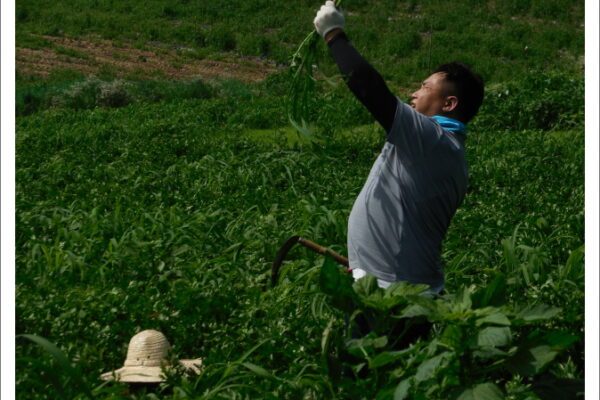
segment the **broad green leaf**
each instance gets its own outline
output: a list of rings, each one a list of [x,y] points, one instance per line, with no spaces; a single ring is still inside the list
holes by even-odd
[[[577,341],[578,337],[570,333],[561,331],[555,331],[547,333],[544,337],[544,341],[555,349],[565,349],[569,347]]]
[[[507,361],[506,365],[509,371],[526,376],[532,376],[537,374],[543,370],[548,364],[554,360],[556,356],[579,339],[576,336],[569,333],[560,331],[543,334],[537,331],[529,335],[524,343],[520,345],[516,353]]]
[[[553,318],[561,312],[560,308],[555,307],[543,304],[536,304],[538,305],[527,306],[521,309],[516,311],[515,319],[523,321],[526,323],[549,319]]]
[[[340,284],[340,275],[337,267],[333,261],[328,258],[326,258],[321,268],[320,273],[320,286],[322,291],[327,294],[332,295],[336,295]]]
[[[525,376],[531,376],[535,375],[543,370],[545,366],[553,360],[559,352],[554,350],[549,345],[540,345],[533,347],[519,350],[506,364],[509,371]]]
[[[462,394],[458,396],[457,400],[503,400],[505,397],[501,390],[493,383],[482,383],[484,384],[479,384],[471,388],[465,390]]]
[[[385,298],[383,292],[377,292],[369,296],[362,298],[362,302],[365,306],[370,308],[376,310],[384,312],[388,312],[400,304],[406,301],[405,299],[401,298]]]
[[[266,370],[262,367],[252,363],[246,362],[242,362],[241,365],[242,365],[257,375],[264,377],[268,377],[270,378],[274,376]]]
[[[403,358],[405,355],[400,352],[390,352],[386,351],[378,354],[372,359],[370,360],[369,364],[369,368],[374,369],[393,363]]]
[[[418,347],[412,346],[407,349],[396,351],[387,351],[377,354],[374,358],[369,361],[369,367],[373,369],[388,365],[402,359],[406,359],[408,355],[416,351]]]
[[[477,335],[475,342],[476,346],[491,346],[495,347],[508,345],[511,343],[512,337],[510,328],[506,327],[488,327],[481,330]]]
[[[70,377],[73,381],[83,392],[91,397],[90,389],[86,384],[80,371],[71,365],[71,362],[58,347],[46,339],[37,335],[27,334],[21,334],[16,337],[23,337],[37,344],[54,357],[59,366],[67,377]]]
[[[403,311],[400,316],[400,317],[405,318],[410,318],[419,316],[423,316],[427,317],[431,315],[433,313],[431,309],[424,307],[420,305],[413,304],[406,307],[405,307]]]
[[[448,311],[444,304],[441,300],[435,300],[429,297],[421,295],[413,295],[408,297],[409,302],[413,304],[413,305],[417,305],[426,309],[432,318],[438,318],[440,314],[443,314]]]
[[[387,400],[391,399],[395,392],[396,387],[390,386],[392,387],[388,386],[378,391],[376,395],[375,400]]]
[[[356,345],[365,347],[367,346],[371,346],[375,348],[382,348],[386,346],[388,342],[388,338],[385,336],[379,336],[381,337],[377,337],[371,338],[370,337],[359,339],[355,339],[354,342]]]
[[[495,347],[481,347],[473,351],[473,356],[480,359],[484,360],[488,360],[494,358],[506,357],[509,353],[501,350]]]
[[[539,371],[550,362],[558,355],[559,351],[553,350],[551,346],[545,345],[530,348],[529,351],[532,356],[533,356],[537,370]]]
[[[560,269],[559,272],[562,279],[575,279],[583,274],[584,268],[584,259],[585,253],[583,245],[576,249],[577,250],[572,251],[563,268]]]
[[[319,143],[317,144],[322,144],[322,139],[317,138],[316,133],[315,127],[309,123],[302,117],[299,122],[294,121],[290,114],[289,119],[290,123],[293,127],[298,133],[300,137],[308,142]]]
[[[362,296],[361,299],[364,305],[373,308],[373,309],[386,312],[404,304],[408,303],[410,298],[417,296],[422,296],[422,293],[429,287],[426,285],[415,285],[405,282],[397,282],[384,289],[375,290],[367,296]]]
[[[325,293],[331,296],[332,304],[336,307],[345,312],[350,313],[354,308],[355,298],[356,296],[352,288],[352,280],[351,276],[340,269],[331,258],[326,258],[320,271],[319,280],[321,290]]]
[[[391,284],[388,288],[384,289],[384,295],[387,297],[404,296],[421,294],[429,288],[429,285],[419,284],[411,284],[402,280],[401,282],[396,282]]]
[[[471,301],[472,289],[469,287],[464,287],[456,293],[455,298],[455,305],[458,306],[458,310],[463,311],[470,310],[472,307],[472,299]]]
[[[415,377],[416,382],[421,382],[426,380],[431,379],[435,376],[437,370],[440,366],[444,360],[449,360],[452,356],[452,352],[445,352],[432,358],[425,360],[417,369]]]
[[[372,275],[367,275],[354,282],[353,288],[356,293],[361,299],[366,298],[379,291],[383,292],[383,289],[379,288],[376,277]]]
[[[497,309],[491,308],[488,310],[489,314],[485,314],[480,318],[476,319],[476,325],[479,326],[486,324],[489,324],[505,326],[510,326],[511,323],[507,316],[501,311]]]
[[[464,334],[463,330],[460,326],[451,324],[446,327],[443,331],[440,339],[442,343],[449,346],[454,349],[461,349]]]
[[[346,342],[348,352],[358,357],[363,358],[372,353],[376,349],[382,348],[386,346],[388,342],[388,339],[385,335],[380,337],[368,337],[357,339],[351,339]]]
[[[394,400],[402,400],[407,399],[411,385],[411,377],[400,382],[396,388],[396,389],[394,393]]]

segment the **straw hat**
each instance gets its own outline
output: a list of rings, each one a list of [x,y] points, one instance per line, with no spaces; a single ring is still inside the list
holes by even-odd
[[[126,359],[123,367],[119,369],[101,374],[101,379],[106,380],[110,380],[115,379],[122,382],[139,382],[146,383],[161,382],[165,381],[161,368],[171,368],[172,366],[168,364],[167,356],[171,347],[167,339],[161,332],[154,330],[144,330],[132,337],[129,344]],[[202,364],[202,358],[196,358],[198,359],[178,360],[184,367],[191,370],[197,374],[201,373],[199,368]]]

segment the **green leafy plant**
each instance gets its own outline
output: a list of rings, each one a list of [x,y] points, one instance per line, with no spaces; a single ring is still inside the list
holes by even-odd
[[[314,73],[319,61],[318,55],[320,55],[317,48],[322,38],[314,28],[303,40],[291,58],[290,71],[290,85],[288,94],[289,102],[289,109],[288,113],[290,122],[300,135],[309,140],[313,139],[314,129],[310,125],[314,108],[311,103],[315,97],[315,80]],[[342,2],[341,0],[335,1],[336,7],[340,7]]]
[[[57,395],[62,398],[81,399],[85,399],[108,398],[117,394],[121,389],[118,387],[111,387],[104,383],[97,384],[89,381],[82,371],[80,366],[68,359],[64,352],[60,350],[57,346],[46,339],[37,335],[25,334],[20,334],[16,338],[24,338],[38,345],[46,354],[51,356],[51,360],[47,361],[42,357],[37,358],[21,357],[16,360],[18,364],[30,363],[37,371],[41,378],[35,391],[39,389],[42,396],[50,396]],[[49,388],[52,391],[46,392]]]
[[[438,399],[453,398],[463,399],[476,398],[504,399],[508,377],[517,375],[534,382],[532,391],[536,391],[535,378],[541,375],[558,355],[572,345],[579,338],[567,332],[549,329],[546,323],[560,313],[561,309],[541,304],[512,306],[505,303],[506,278],[501,274],[488,286],[478,289],[464,287],[459,292],[435,297],[423,294],[427,286],[396,283],[385,289],[379,288],[373,275],[362,278],[352,284],[351,278],[327,261],[321,271],[321,287],[330,297],[332,305],[351,315],[350,324],[361,314],[371,321],[371,332],[364,337],[346,340],[342,349],[338,349],[340,359],[344,359],[358,375],[368,373],[378,391],[377,398],[405,399],[410,398]],[[431,337],[422,337],[400,349],[395,349],[395,342],[402,340],[410,325],[418,322],[421,317],[435,325]],[[407,327],[401,331],[394,329],[401,321]],[[582,391],[582,382],[577,390]]]

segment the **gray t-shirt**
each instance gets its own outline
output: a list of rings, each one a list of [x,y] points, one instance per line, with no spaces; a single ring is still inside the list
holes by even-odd
[[[464,151],[465,134],[443,129],[436,121],[416,111],[398,99],[394,122],[381,153],[373,165],[367,180],[355,202],[348,221],[348,249],[350,269],[359,268],[385,281],[405,281],[440,287],[444,285],[444,276],[440,258],[442,243],[451,219],[465,196],[468,179],[468,171]]]

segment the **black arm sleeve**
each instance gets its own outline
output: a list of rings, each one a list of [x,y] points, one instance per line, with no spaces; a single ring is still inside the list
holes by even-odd
[[[382,77],[358,52],[350,43],[345,33],[341,33],[328,42],[333,57],[346,81],[349,88],[359,100],[369,111],[388,133],[391,130],[397,105],[397,99],[390,91]]]

